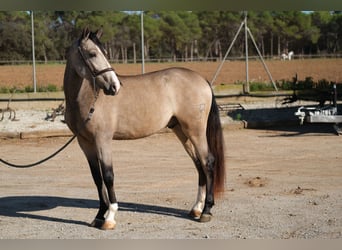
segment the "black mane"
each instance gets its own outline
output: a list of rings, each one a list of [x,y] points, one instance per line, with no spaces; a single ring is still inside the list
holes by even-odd
[[[107,55],[107,52],[104,47],[100,40],[98,39],[97,35],[98,34],[94,32],[90,32],[88,38],[89,39],[95,43],[100,49],[105,56]],[[78,39],[78,46],[79,46],[83,38],[82,37]]]
[[[100,49],[104,55],[107,55],[107,51],[105,49],[103,45],[98,38],[96,34],[97,33],[91,32],[90,31],[89,39],[91,39]]]

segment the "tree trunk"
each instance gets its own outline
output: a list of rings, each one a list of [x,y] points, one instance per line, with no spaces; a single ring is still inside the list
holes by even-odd
[[[124,47],[125,57],[125,63],[129,62],[128,61],[128,53],[127,52],[128,50],[126,46]]]
[[[210,43],[206,52],[205,61],[208,61],[208,58],[209,56],[211,61],[212,57],[211,59],[212,55],[212,47],[215,42],[215,40]]]
[[[273,57],[273,32],[271,32],[270,45],[270,53],[272,59]]]
[[[149,54],[149,42],[150,41],[146,40],[144,45],[144,49],[143,52],[146,59],[149,60],[150,59]]]
[[[136,45],[134,41],[133,46],[133,63],[136,64]]]
[[[218,44],[219,54],[219,61],[222,61],[222,57],[223,59],[222,54],[222,49],[221,45],[220,40],[218,40]]]
[[[121,45],[121,51],[122,63],[125,63],[125,49],[123,45]]]
[[[198,52],[198,42],[196,39],[194,42],[194,54],[197,59],[199,57]]]
[[[280,39],[280,35],[278,35],[278,57],[282,56],[281,55],[281,48]]]
[[[220,40],[216,40],[215,45],[215,51],[216,61],[221,61],[222,59],[222,52]]]
[[[172,59],[175,63],[177,61],[177,57],[176,53],[177,49],[175,40],[173,38],[172,43]]]
[[[46,48],[47,47],[43,46],[44,47],[43,50],[44,62],[46,65],[48,61],[46,52]]]

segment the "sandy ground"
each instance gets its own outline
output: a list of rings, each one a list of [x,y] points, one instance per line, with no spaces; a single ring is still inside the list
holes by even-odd
[[[285,61],[275,60],[267,60],[266,64],[271,74],[274,81],[291,80],[298,73],[298,80],[303,80],[307,77],[312,77],[315,82],[324,79],[341,83],[342,79],[342,74],[341,69],[342,63],[342,59],[337,58],[331,59],[325,59],[313,59]],[[32,86],[32,65],[5,65],[0,67],[0,87],[19,88],[23,89],[27,86]],[[181,62],[177,63],[147,63],[145,66],[145,72],[149,72],[171,67],[185,67],[200,73],[204,77],[211,81],[220,66],[221,62]],[[219,72],[213,85],[240,83],[246,81],[245,65],[245,61],[226,61]],[[65,67],[63,64],[38,64],[36,68],[37,80],[37,86],[39,87],[51,84],[61,88],[63,83],[63,78]],[[260,60],[249,60],[249,80],[252,82],[270,82],[269,77]],[[141,73],[141,64],[112,64],[118,75],[132,75]]]
[[[14,169],[1,165],[0,186],[0,238],[5,239],[87,238],[126,239],[147,238],[151,239],[180,238],[200,239],[205,238],[252,238],[275,239],[302,238],[329,239],[342,237],[342,194],[341,137],[336,136],[330,126],[311,126],[279,128],[272,130],[225,130],[227,172],[226,191],[223,197],[217,200],[213,210],[214,217],[211,222],[202,224],[187,217],[188,210],[192,207],[197,191],[197,174],[191,161],[176,138],[172,133],[165,133],[134,141],[113,141],[113,154],[116,182],[116,191],[119,202],[119,210],[116,229],[112,231],[102,231],[88,226],[97,212],[97,194],[84,155],[75,141],[66,150],[51,160],[35,168],[23,169]],[[39,160],[54,151],[66,142],[68,137],[37,139],[0,139],[0,157],[21,164]]]

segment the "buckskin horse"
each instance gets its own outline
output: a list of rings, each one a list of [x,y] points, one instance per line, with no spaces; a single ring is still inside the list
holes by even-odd
[[[64,77],[64,90],[66,103],[65,120],[68,126],[77,138],[78,142],[88,161],[93,179],[97,187],[99,198],[99,210],[91,226],[103,229],[115,229],[115,215],[118,209],[118,205],[114,189],[114,174],[112,164],[112,140],[121,140],[142,138],[153,134],[166,127],[172,129],[179,139],[196,166],[199,175],[197,199],[189,214],[201,222],[211,221],[211,209],[214,204],[214,195],[223,193],[225,180],[224,145],[218,109],[210,84],[198,74],[188,69],[182,68],[172,68],[144,74],[131,76],[117,75],[106,58],[106,51],[100,41],[102,31],[91,32],[85,27],[79,39],[72,44],[67,53],[67,60]]]

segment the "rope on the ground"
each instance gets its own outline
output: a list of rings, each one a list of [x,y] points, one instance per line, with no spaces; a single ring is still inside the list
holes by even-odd
[[[17,164],[11,163],[0,158],[0,162],[4,163],[6,165],[11,166],[9,167],[20,168],[28,168],[33,167],[45,162],[45,161],[49,160],[55,156],[68,146],[76,137],[76,135],[74,135],[68,142],[55,152],[49,156],[39,161],[34,163],[21,165]]]

